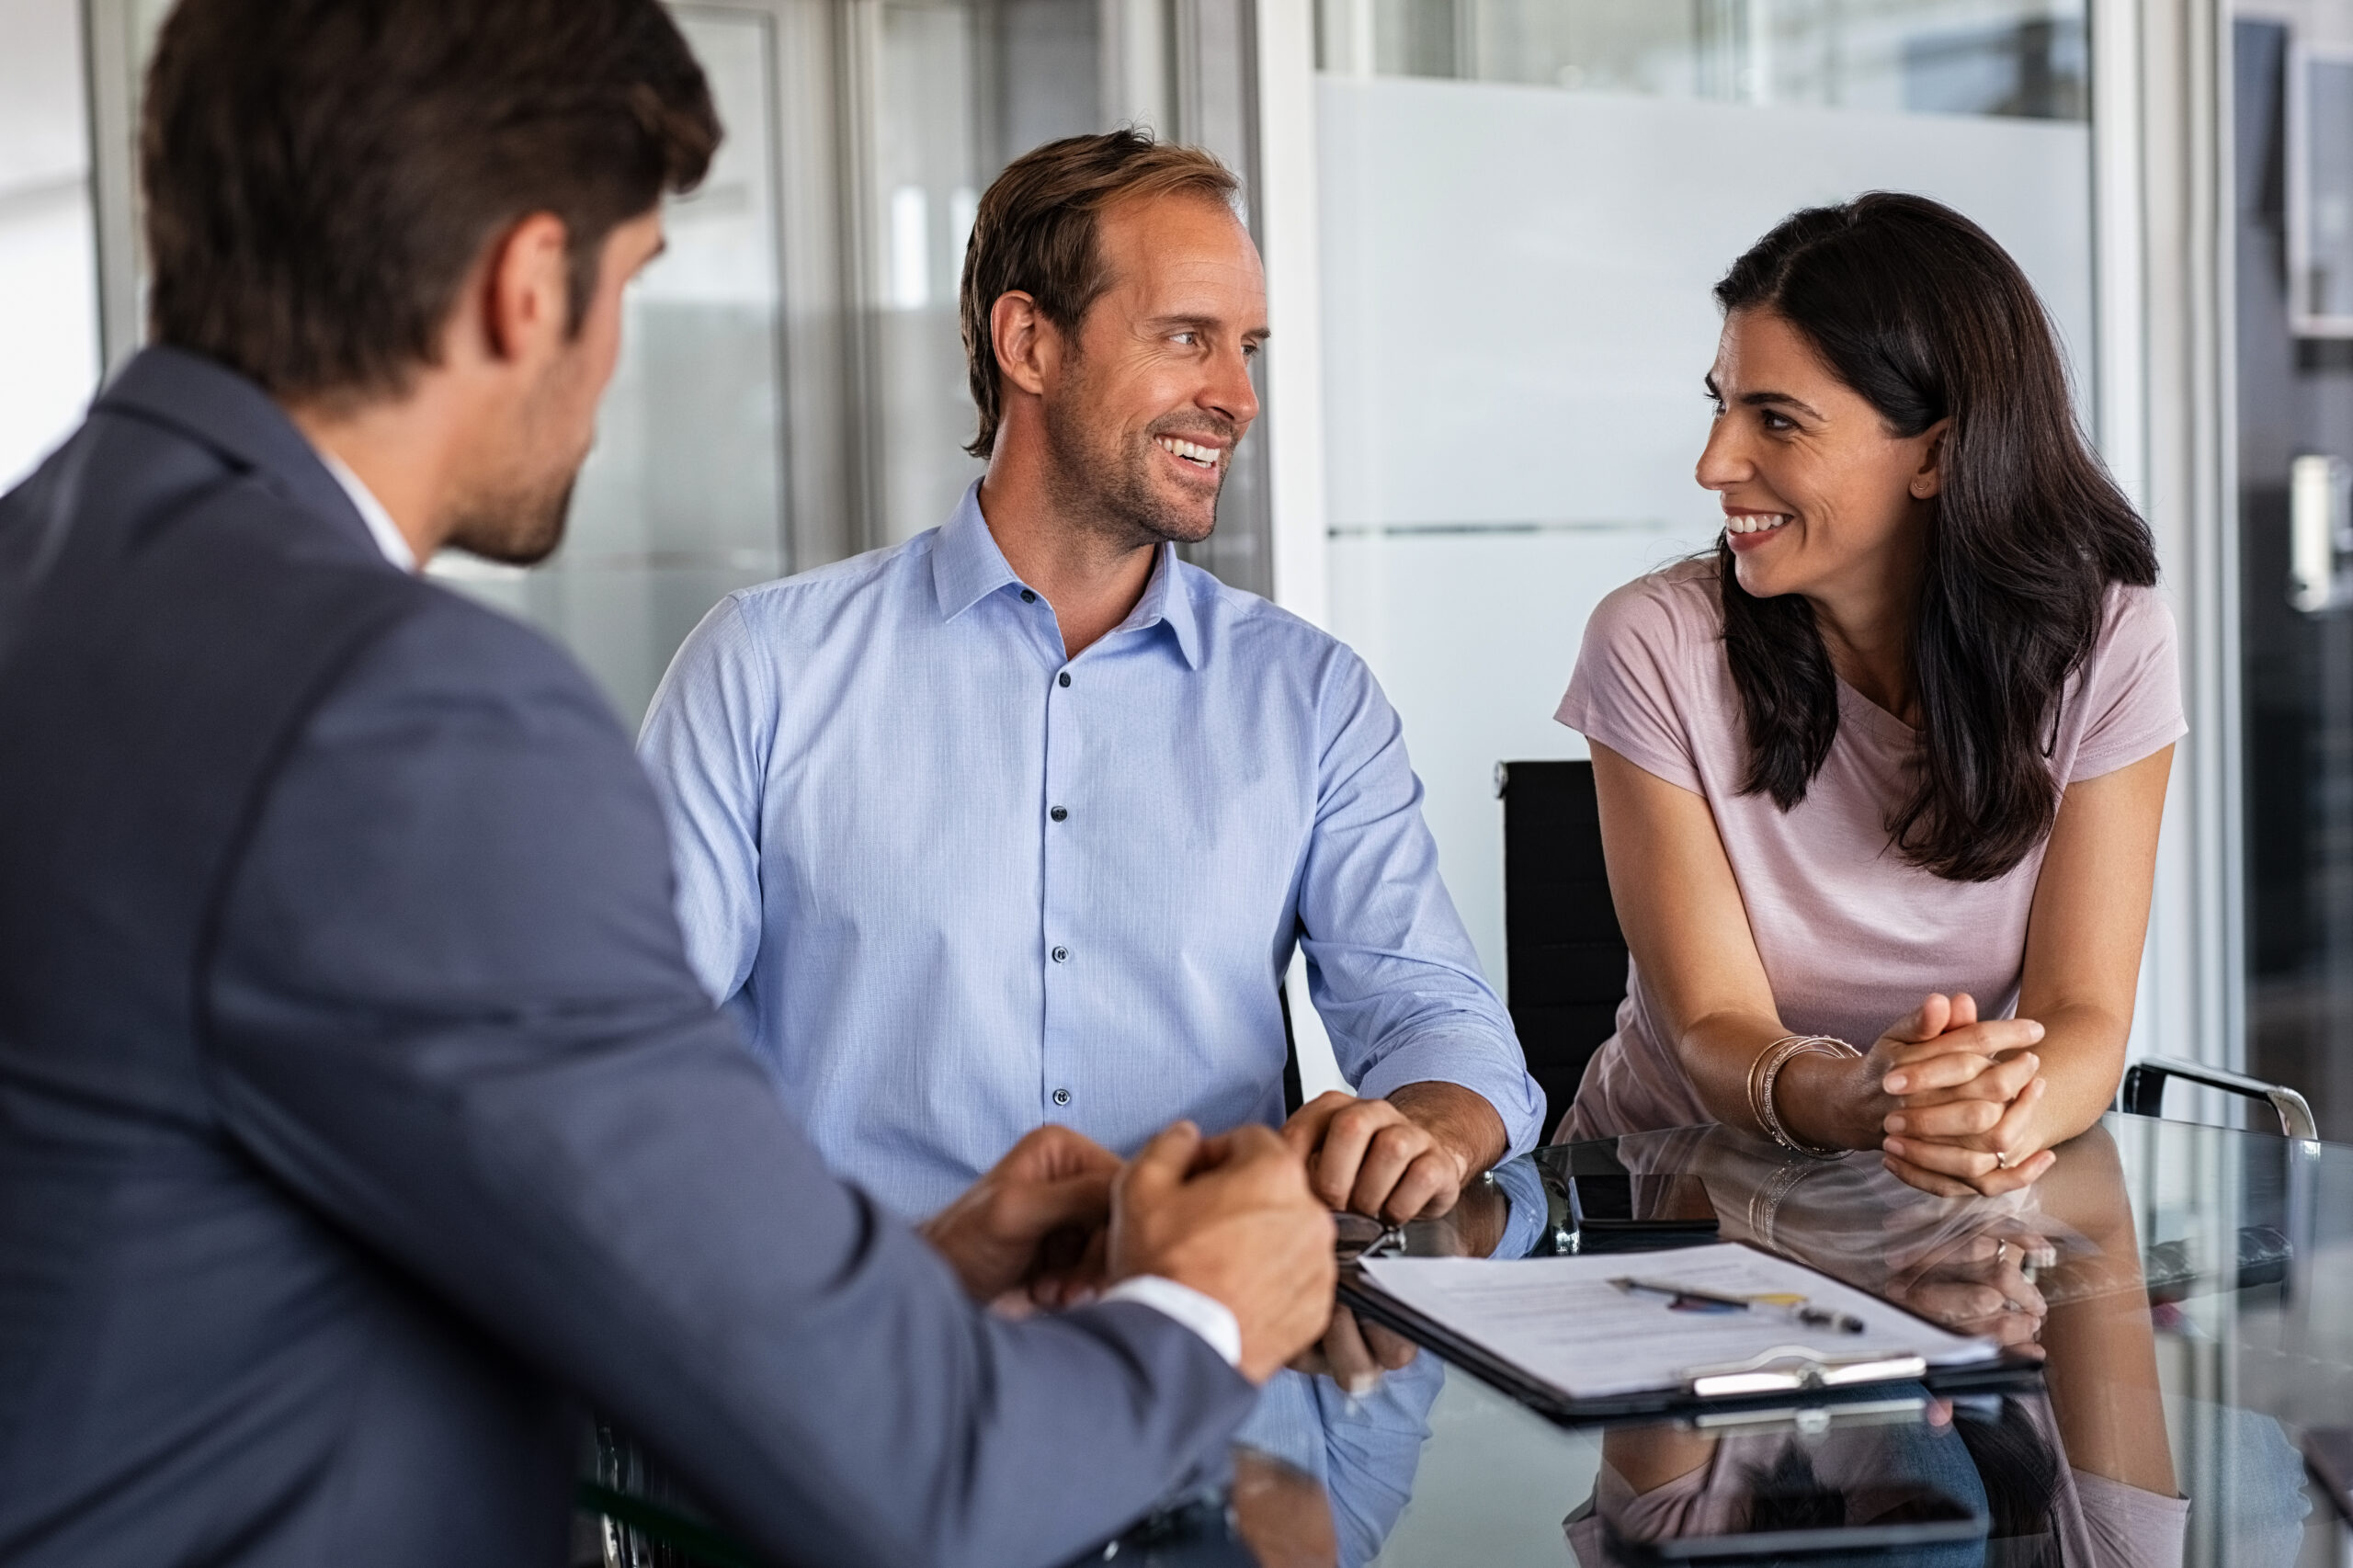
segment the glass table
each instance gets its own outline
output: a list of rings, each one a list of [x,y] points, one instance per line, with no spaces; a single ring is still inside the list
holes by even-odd
[[[1491,1172],[1447,1218],[1404,1228],[1408,1254],[1524,1258],[1578,1247],[1565,1195],[1571,1176],[1625,1175],[1635,1209],[1705,1199],[1720,1235],[1794,1258],[1948,1325],[1994,1338],[2036,1369],[2004,1393],[1940,1394],[1915,1384],[1799,1397],[1731,1420],[1646,1417],[1575,1427],[1555,1424],[1427,1351],[1360,1399],[1324,1378],[1282,1373],[1237,1438],[1232,1480],[1220,1493],[1180,1499],[1087,1560],[1161,1564],[1553,1565],[1665,1562],[2187,1565],[2317,1568],[2347,1562],[2346,1537],[2299,1451],[2307,1430],[2353,1425],[2353,1148],[2118,1114],[2062,1150],[2057,1166],[2029,1191],[1999,1199],[1939,1199],[1895,1182],[1870,1153],[1824,1163],[1791,1156],[1724,1128],[1691,1128],[1545,1149]],[[583,1561],[628,1565],[756,1561],[706,1524],[618,1436],[607,1434],[584,1498]]]

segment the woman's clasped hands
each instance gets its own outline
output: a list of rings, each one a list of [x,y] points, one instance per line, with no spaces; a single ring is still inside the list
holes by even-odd
[[[2036,1047],[2045,1036],[2042,1024],[2027,1018],[1981,1020],[1972,996],[1930,994],[1916,1011],[1884,1033],[1865,1057],[1864,1071],[1892,1105],[1881,1119],[1882,1152],[1888,1170],[1914,1187],[1946,1197],[1995,1196],[2022,1188],[2045,1173],[2056,1157],[2037,1140],[2033,1111],[2047,1089]]]

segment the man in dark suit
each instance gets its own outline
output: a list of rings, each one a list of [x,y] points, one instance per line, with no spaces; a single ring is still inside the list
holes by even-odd
[[[184,0],[161,33],[142,131],[154,335],[63,450],[0,505],[0,1556],[8,1563],[512,1564],[561,1559],[578,1400],[609,1412],[764,1551],[807,1563],[1046,1563],[1108,1536],[1221,1448],[1260,1381],[1320,1332],[1330,1306],[1330,1226],[1297,1161],[1263,1128],[1210,1141],[1180,1124],[1125,1167],[1065,1128],[1037,1132],[919,1237],[828,1176],[687,967],[674,917],[660,817],[622,733],[577,668],[540,636],[403,571],[446,544],[518,562],[551,551],[619,342],[622,285],[660,246],[659,194],[698,180],[719,134],[699,70],[653,0]],[[1108,1221],[1101,1301],[1012,1322],[974,1301],[1039,1288],[1048,1239]]]

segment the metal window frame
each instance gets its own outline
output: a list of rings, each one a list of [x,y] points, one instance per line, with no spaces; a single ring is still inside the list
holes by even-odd
[[[136,116],[134,20],[129,0],[85,0],[82,8],[95,225],[97,242],[101,361],[108,377],[129,358],[144,338],[138,281],[141,272],[136,190]]]
[[[1255,211],[1266,269],[1271,335],[1264,353],[1267,397],[1280,405],[1264,440],[1268,466],[1270,597],[1316,626],[1328,625],[1330,600],[1326,493],[1316,62],[1316,0],[1256,0],[1260,198]]]
[[[2173,1057],[2234,1071],[2245,1066],[2244,874],[2236,449],[2234,187],[2232,157],[2231,9],[2226,0],[2093,0],[2091,15],[2097,336],[2096,437],[2111,472],[2151,523],[2180,635],[2184,702],[2191,732],[2177,748],[2129,1054]]]
[[[2286,199],[2288,228],[2290,317],[2291,333],[2304,338],[2353,338],[2353,312],[2330,314],[2313,308],[2311,279],[2313,251],[2313,194],[2311,188],[2312,93],[2309,68],[2321,62],[2353,68],[2353,47],[2319,45],[2291,41],[2288,51],[2285,103],[2287,128]]]

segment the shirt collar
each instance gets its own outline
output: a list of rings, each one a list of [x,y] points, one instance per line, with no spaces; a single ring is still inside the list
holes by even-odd
[[[932,569],[938,606],[943,619],[954,619],[987,595],[1020,584],[988,528],[978,503],[980,482],[975,480],[936,538],[932,553]],[[1139,603],[1111,635],[1165,622],[1183,659],[1191,669],[1201,667],[1197,615],[1172,543],[1159,546],[1151,578]]]
[[[317,451],[321,460],[349,498],[385,559],[404,572],[414,574],[417,569],[415,553],[387,510],[361,479],[332,451],[321,447]]]
[[[1164,543],[1157,549],[1154,568],[1142,597],[1119,631],[1133,630],[1163,621],[1169,629],[1181,656],[1191,669],[1200,668],[1197,624],[1191,597],[1173,543]]]
[[[985,524],[978,501],[979,481],[975,481],[967,490],[954,513],[936,536],[932,552],[933,578],[942,619],[954,619],[988,594],[1019,582]]]

